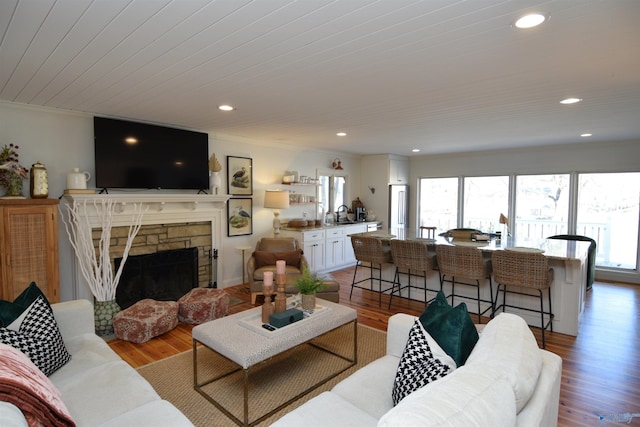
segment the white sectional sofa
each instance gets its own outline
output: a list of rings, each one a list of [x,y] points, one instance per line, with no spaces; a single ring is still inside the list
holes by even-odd
[[[286,415],[275,423],[273,427],[324,426],[403,426],[476,426],[480,427],[493,426],[552,427],[557,425],[562,360],[559,356],[539,348],[527,324],[519,316],[502,313],[492,320],[481,330],[480,337],[464,365],[454,370],[443,378],[430,383],[408,395],[394,407],[392,397],[393,384],[401,357],[416,317],[398,313],[389,319],[387,335],[387,354],[359,370],[335,386],[331,391],[322,393]]]
[[[66,346],[72,357],[68,363],[52,374],[49,378],[62,394],[62,400],[68,409],[77,426],[106,427],[139,426],[194,426],[177,408],[170,403],[161,399],[148,382],[123,360],[98,336],[94,332],[93,306],[88,300],[77,300],[52,305],[55,318]],[[13,410],[5,404],[0,412],[0,424],[14,426],[27,426],[26,422],[20,411],[13,406]]]

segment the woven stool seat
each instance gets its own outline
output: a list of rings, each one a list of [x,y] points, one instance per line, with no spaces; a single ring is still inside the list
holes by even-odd
[[[383,282],[393,284],[393,282],[382,278],[383,264],[392,263],[390,246],[387,245],[383,246],[381,241],[375,237],[355,236],[350,236],[355,257],[357,261],[351,286],[350,299],[351,299],[354,288],[366,289],[378,293],[379,305],[381,307],[381,294],[391,291],[392,288],[383,289]],[[364,263],[369,263],[369,276],[357,281],[356,279],[359,267],[365,267]],[[359,284],[366,281],[370,282],[369,288],[360,286]],[[378,290],[374,290],[373,285],[374,280],[378,282]],[[374,277],[373,271],[378,270],[378,278]]]
[[[478,323],[481,323],[481,317],[484,313],[489,312],[493,313],[494,307],[491,273],[492,268],[490,261],[485,261],[480,250],[476,247],[462,246],[437,245],[436,250],[437,261],[441,279],[441,288],[445,282],[451,283],[451,304],[453,307],[455,297],[474,299],[462,294],[456,294],[455,285],[457,284],[474,287],[476,288],[476,296],[478,319]],[[482,299],[480,291],[482,283],[486,279],[489,284],[489,300]],[[481,309],[481,303],[487,303],[488,307],[484,310]],[[459,281],[463,278],[468,281]]]
[[[553,333],[553,320],[551,287],[554,277],[554,270],[548,266],[548,258],[541,253],[529,252],[521,252],[505,250],[494,252],[492,256],[493,268],[495,279],[498,284],[493,315],[501,308],[504,313],[506,307],[540,313],[540,326],[542,334],[542,348],[546,347],[545,334],[545,329],[549,328]],[[522,306],[522,298],[519,303],[506,304],[506,293],[516,294],[522,297],[535,297],[540,301],[540,310]],[[543,291],[547,290],[549,310],[545,312]],[[499,292],[503,292],[502,304],[498,302]],[[547,319],[545,324],[545,315]]]
[[[229,307],[229,296],[224,290],[211,288],[204,288],[198,287],[193,289],[179,299],[178,320],[185,323],[192,324],[201,324],[227,315]]]
[[[147,341],[154,337],[161,335],[175,328],[178,322],[178,303],[174,301],[157,301],[150,299],[144,299],[137,302],[130,307],[116,314],[113,319],[113,324],[115,336],[120,339],[137,343],[142,343]]]
[[[393,286],[390,295],[389,304],[388,308],[391,308],[393,295],[397,292],[398,296],[402,296],[402,290],[407,288],[407,298],[411,300],[411,288],[423,289],[424,293],[424,300],[425,304],[431,301],[427,299],[427,291],[430,290],[436,293],[442,289],[429,289],[427,286],[427,275],[429,271],[433,269],[433,258],[429,256],[428,252],[427,245],[420,241],[402,240],[394,239],[390,241],[392,261],[396,267]],[[417,286],[411,282],[412,277],[423,278],[423,286]],[[402,286],[400,278],[403,274],[407,276],[407,283]],[[398,286],[396,291],[396,282]]]

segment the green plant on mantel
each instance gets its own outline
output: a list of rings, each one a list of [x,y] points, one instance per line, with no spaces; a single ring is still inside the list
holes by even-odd
[[[295,285],[299,292],[303,295],[314,295],[326,287],[322,279],[321,279],[314,273],[313,275],[310,271],[308,267],[305,267],[302,272],[301,276],[295,280]]]
[[[13,183],[14,186],[17,180],[21,190],[21,182],[28,177],[28,169],[22,167],[19,163],[18,145],[10,144],[5,144],[0,151],[0,188],[9,189]]]

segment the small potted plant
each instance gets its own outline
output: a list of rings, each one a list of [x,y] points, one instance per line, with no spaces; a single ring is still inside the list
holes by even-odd
[[[324,282],[315,274],[311,273],[308,267],[305,267],[300,277],[296,280],[295,285],[302,296],[302,309],[306,311],[313,311],[316,303],[316,293],[325,288]]]

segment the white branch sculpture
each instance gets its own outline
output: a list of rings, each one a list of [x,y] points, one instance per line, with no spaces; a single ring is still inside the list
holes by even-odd
[[[110,250],[111,230],[117,203],[110,199],[93,199],[93,205],[102,230],[98,248],[99,257],[94,247],[92,235],[92,230],[87,214],[87,202],[79,203],[75,201],[71,204],[67,204],[68,219],[61,215],[71,244],[74,249],[82,275],[88,283],[93,294],[97,301],[110,301],[115,299],[117,286],[124,266],[134,239],[140,228],[144,213],[143,204],[134,203],[132,212],[127,241],[122,257],[122,261],[114,278],[110,257]]]

